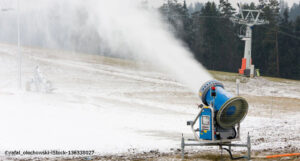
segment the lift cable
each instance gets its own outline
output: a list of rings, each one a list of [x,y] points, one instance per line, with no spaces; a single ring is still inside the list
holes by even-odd
[[[282,26],[279,26],[279,28],[283,28],[285,29],[292,30],[290,28]],[[294,31],[292,32],[300,33],[300,31]]]
[[[300,37],[298,37],[293,35],[279,30],[273,29],[267,28],[269,27],[261,26],[267,29],[269,29],[275,32],[277,32],[283,35],[288,36],[295,39],[300,40]]]
[[[271,30],[275,31],[283,35],[288,36],[295,39],[300,40],[300,37],[295,36],[291,34],[278,30],[271,29]],[[200,16],[197,15],[193,17],[205,18],[209,18],[222,19],[229,19],[229,17],[212,16]],[[271,28],[268,28],[264,26],[261,26],[267,29],[269,29]],[[171,16],[174,17],[180,17],[179,15],[177,16]],[[294,32],[299,32],[300,34],[300,31],[296,31]]]

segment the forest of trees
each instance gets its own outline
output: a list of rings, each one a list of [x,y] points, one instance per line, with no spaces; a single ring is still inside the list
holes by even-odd
[[[183,40],[188,48],[192,51],[196,59],[209,69],[222,71],[237,72],[241,65],[241,60],[244,53],[244,42],[238,36],[243,33],[243,26],[236,24],[229,19],[238,13],[227,0],[220,0],[219,5],[213,2],[190,4],[189,6],[186,2],[180,3],[176,0],[167,0],[159,9],[170,26],[170,30],[179,38]],[[250,9],[262,9],[264,12],[262,17],[270,23],[266,25],[256,26],[253,29],[252,55],[253,63],[261,72],[264,76],[272,76],[295,79],[300,79],[300,4],[294,4],[290,9],[284,1],[272,0],[265,1],[260,0],[258,4],[244,4],[243,7]]]

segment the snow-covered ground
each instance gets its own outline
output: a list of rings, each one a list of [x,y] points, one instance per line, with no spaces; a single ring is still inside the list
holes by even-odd
[[[134,148],[137,152],[156,150],[167,152],[180,147],[180,140],[182,132],[186,137],[193,137],[190,128],[186,126],[186,121],[193,119],[198,112],[197,104],[201,103],[200,99],[183,85],[158,70],[142,62],[138,63],[93,55],[32,48],[23,48],[22,82],[23,90],[17,90],[17,51],[15,46],[1,44],[0,49],[0,123],[1,130],[0,137],[0,151],[13,150],[94,150],[99,154],[108,154],[125,153]],[[257,79],[241,85],[241,94],[247,97],[257,97],[258,102],[250,102],[249,114],[242,123],[242,141],[246,141],[246,135],[249,131],[253,140],[252,150],[273,150],[294,151],[300,148],[300,110],[273,110],[270,104],[260,103],[259,99],[264,100],[263,96],[270,97],[290,97],[299,102],[300,94],[300,83],[295,81],[287,82],[273,82],[263,79]],[[34,69],[38,64],[46,79],[52,82],[54,89],[52,93],[41,93],[24,90],[27,83],[34,74]],[[230,92],[235,92],[235,82],[225,81],[225,86]],[[284,101],[281,106],[286,106]]]

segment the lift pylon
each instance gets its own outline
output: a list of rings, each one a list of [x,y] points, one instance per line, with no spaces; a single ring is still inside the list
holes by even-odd
[[[245,40],[244,59],[243,57],[242,62],[241,69],[239,69],[239,74],[244,75],[249,77],[253,77],[257,74],[253,71],[255,71],[255,67],[252,63],[252,56],[251,58],[252,50],[252,31],[254,26],[257,25],[264,25],[269,23],[269,22],[260,18],[263,12],[261,9],[259,10],[243,9],[243,8],[242,4],[238,4],[239,8],[239,13],[240,17],[235,17],[231,18],[232,21],[241,25],[246,26],[246,31],[245,35],[240,35],[240,37],[244,42]]]

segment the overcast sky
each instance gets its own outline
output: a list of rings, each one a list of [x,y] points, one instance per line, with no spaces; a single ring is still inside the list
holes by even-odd
[[[234,7],[236,7],[237,2],[253,2],[257,3],[259,1],[257,0],[229,0]],[[166,0],[149,0],[147,1],[155,6],[159,6],[164,2],[168,0]],[[220,1],[218,0],[186,0],[186,1],[189,6],[190,3],[199,2],[204,2],[204,3],[208,1],[213,1],[218,3]],[[286,3],[287,1],[290,7],[291,7],[293,3],[299,3],[300,1],[300,0],[285,0]],[[182,3],[185,0],[179,0],[177,1]]]

